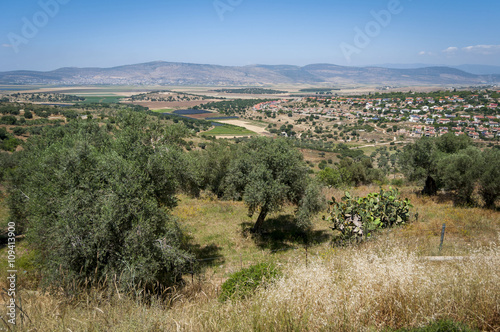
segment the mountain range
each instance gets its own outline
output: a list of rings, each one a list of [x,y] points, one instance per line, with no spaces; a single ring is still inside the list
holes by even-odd
[[[36,71],[18,71],[0,72],[0,84],[40,84],[63,85],[185,85],[232,86],[291,84],[330,85],[340,86],[365,84],[382,86],[387,85],[393,86],[402,85],[471,85],[496,84],[500,82],[500,74],[486,75],[473,74],[459,69],[442,66],[418,68],[351,67],[328,64],[313,64],[305,66],[283,65],[266,65],[228,66],[169,62],[157,61],[147,63],[128,65],[109,68],[80,68],[68,67],[46,72]]]

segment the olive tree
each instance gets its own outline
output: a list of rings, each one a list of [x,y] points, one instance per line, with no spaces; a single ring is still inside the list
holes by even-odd
[[[500,149],[486,149],[483,153],[483,162],[480,169],[480,176],[479,180],[480,186],[480,193],[485,203],[486,207],[490,208],[494,208],[496,200],[500,197]]]
[[[458,137],[453,134],[447,134],[437,138],[429,138],[425,137],[418,140],[415,143],[405,146],[403,151],[399,156],[399,164],[406,177],[411,181],[424,181],[425,184],[422,193],[429,195],[435,195],[437,191],[442,185],[439,175],[439,161],[447,155],[455,153],[466,148],[472,144],[470,139],[464,135]]]
[[[458,203],[463,204],[472,204],[473,200],[472,196],[474,192],[475,186],[480,174],[482,164],[481,160],[482,158],[480,150],[472,146],[454,153],[443,156],[438,163],[438,173],[443,184],[444,189],[449,190],[454,190]]]
[[[296,149],[285,139],[274,139],[261,137],[253,139],[239,147],[235,158],[230,163],[224,183],[226,197],[244,201],[248,207],[249,216],[259,213],[256,222],[252,229],[255,233],[260,231],[268,214],[281,210],[285,203],[290,203],[298,207],[297,214],[300,224],[304,226],[308,224],[311,215],[322,208],[322,200],[319,191],[310,180],[307,167],[300,152]]]
[[[56,284],[63,280],[96,282],[100,280],[118,278],[121,286],[129,289],[159,283],[167,285],[177,282],[190,258],[181,248],[182,235],[175,221],[164,209],[175,206],[175,189],[178,184],[178,174],[168,167],[160,166],[163,160],[169,160],[169,151],[175,151],[175,147],[169,147],[163,143],[153,146],[152,134],[146,130],[148,124],[144,116],[124,114],[124,120],[118,123],[121,130],[117,130],[111,135],[92,120],[78,120],[66,127],[52,130],[37,138],[30,139],[21,155],[18,168],[13,172],[10,190],[12,217],[16,223],[25,226],[29,243],[38,255],[46,281]],[[128,122],[133,123],[128,127],[124,125]]]

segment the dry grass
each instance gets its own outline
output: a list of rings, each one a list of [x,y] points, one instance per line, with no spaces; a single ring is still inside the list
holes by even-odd
[[[21,330],[42,331],[326,331],[378,331],[390,328],[421,326],[438,319],[447,318],[466,323],[486,331],[500,331],[500,213],[481,209],[456,208],[449,202],[441,202],[435,199],[416,197],[410,189],[404,189],[403,196],[410,198],[419,214],[418,221],[404,227],[379,233],[376,237],[357,247],[343,248],[332,248],[328,241],[321,241],[309,249],[309,258],[306,264],[304,248],[292,238],[281,239],[282,251],[271,253],[272,249],[243,231],[254,220],[246,216],[245,206],[240,203],[216,201],[209,198],[195,199],[183,197],[175,213],[189,237],[193,250],[203,257],[220,256],[219,260],[207,261],[192,283],[190,276],[186,276],[187,285],[167,297],[146,303],[132,296],[97,290],[81,294],[70,302],[62,296],[34,291],[21,291],[22,308],[26,314]],[[284,277],[267,289],[261,289],[252,297],[241,301],[220,303],[217,299],[221,284],[230,272],[264,260],[273,260],[284,270]],[[429,262],[423,256],[437,255],[441,226],[444,220],[448,226],[442,254],[466,256],[465,260],[445,262]],[[315,229],[319,234],[326,234],[329,225],[318,217]],[[354,195],[364,195],[379,188],[363,187],[355,190]],[[342,192],[331,190],[328,194],[340,199]],[[287,208],[284,213],[290,213],[293,209]]]
[[[77,304],[67,304],[60,297],[44,294],[23,294],[23,308],[31,320],[25,319],[25,330],[53,331],[147,331],[369,331],[423,325],[436,319],[449,318],[475,326],[483,330],[494,331],[500,329],[500,253],[497,247],[486,248],[470,255],[470,259],[459,262],[433,263],[421,259],[416,255],[403,249],[392,241],[380,240],[355,248],[325,251],[306,267],[302,260],[290,259],[284,266],[285,276],[268,289],[262,289],[251,298],[238,302],[219,303],[216,298],[217,288],[209,281],[189,286],[169,301],[155,301],[147,305],[123,295],[114,295],[110,300],[98,292],[83,296]]]

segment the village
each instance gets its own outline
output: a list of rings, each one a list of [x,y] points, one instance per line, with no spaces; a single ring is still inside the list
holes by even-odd
[[[252,108],[254,112],[263,113],[272,118],[272,114],[287,114],[291,117],[314,117],[328,121],[341,121],[342,124],[355,122],[359,125],[371,123],[379,125],[387,124],[396,125],[398,129],[394,134],[400,136],[417,138],[422,136],[431,137],[440,136],[451,132],[457,135],[467,135],[473,139],[489,141],[500,140],[500,99],[498,95],[500,90],[489,94],[484,91],[474,91],[464,98],[457,94],[452,94],[437,98],[429,96],[398,98],[363,96],[354,97],[334,96],[317,96],[275,100],[259,103]]]

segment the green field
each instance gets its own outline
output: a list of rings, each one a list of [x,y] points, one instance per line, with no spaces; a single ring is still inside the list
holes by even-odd
[[[159,113],[170,113],[174,111],[174,109],[157,109],[155,110],[151,110],[152,112]]]
[[[118,103],[125,97],[119,96],[83,96],[85,97],[85,101],[81,102],[80,104],[101,103],[106,104]]]
[[[229,136],[252,135],[256,135],[256,133],[252,131],[246,129],[242,127],[235,126],[226,124],[222,126],[216,127],[213,129],[207,132],[203,133],[204,135],[219,136],[225,136],[225,135]]]

